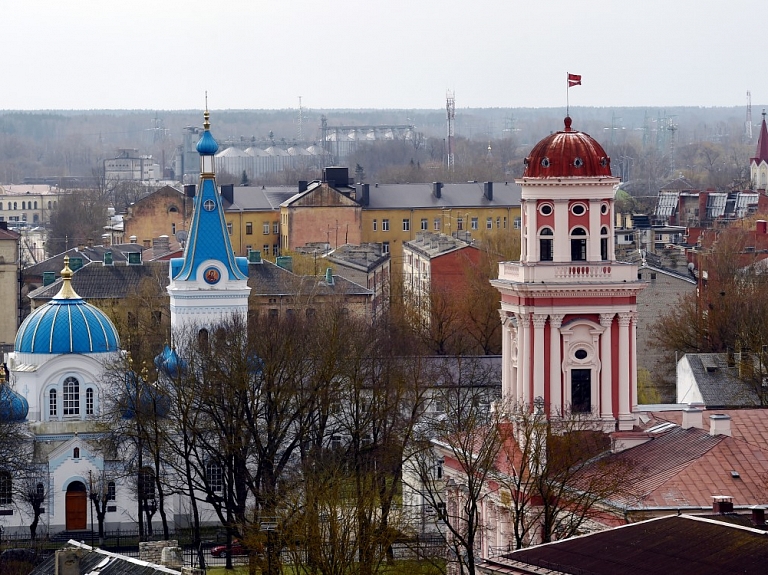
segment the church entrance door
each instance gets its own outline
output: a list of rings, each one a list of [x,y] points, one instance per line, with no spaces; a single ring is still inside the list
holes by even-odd
[[[87,504],[86,487],[81,481],[76,481],[71,483],[67,488],[66,497],[66,530],[85,530],[87,526]]]

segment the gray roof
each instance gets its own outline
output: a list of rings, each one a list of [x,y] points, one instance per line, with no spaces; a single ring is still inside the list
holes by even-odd
[[[262,264],[249,265],[249,275],[248,284],[252,289],[252,295],[289,295],[293,296],[297,294],[314,295],[373,295],[373,291],[366,288],[337,275],[333,276],[334,281],[333,285],[328,285],[323,277],[303,276],[296,275],[268,261],[264,260]]]
[[[479,182],[452,184],[447,183],[443,185],[440,198],[436,198],[433,194],[433,185],[429,183],[403,184],[371,184],[369,190],[369,202],[366,209],[417,208],[443,208],[480,207],[486,208],[497,207],[521,206],[521,187],[510,180],[509,182],[493,182],[493,201],[489,201],[484,195],[483,182]]]
[[[109,552],[70,540],[67,547],[76,550],[82,550],[79,573],[92,573],[100,575],[150,575],[169,574],[180,575],[180,570],[165,567],[130,557]],[[57,571],[55,553],[33,570],[30,575],[54,575]]]
[[[117,264],[110,266],[105,266],[100,263],[92,263],[74,272],[72,278],[72,286],[76,293],[87,300],[94,299],[123,299],[129,294],[135,292],[144,278],[157,278],[163,288],[169,284],[169,277],[168,273],[169,261],[153,261],[135,265]],[[60,277],[53,283],[39,288],[29,294],[29,299],[47,301],[54,297],[61,288],[62,281]]]
[[[326,260],[344,267],[350,267],[367,273],[373,270],[391,258],[389,253],[382,253],[382,249],[381,244],[372,244],[367,244],[357,245],[345,244],[340,246],[331,252],[323,256]]]
[[[297,193],[297,186],[278,186],[272,187],[250,186],[235,186],[233,189],[233,196],[234,202],[224,209],[237,211],[241,210],[279,210],[280,204]]]
[[[761,406],[760,399],[753,385],[739,377],[739,360],[734,367],[728,367],[727,354],[723,353],[702,353],[696,354],[690,353],[685,355],[705,404],[709,408],[744,407]]]
[[[112,252],[114,263],[127,263],[128,256],[126,254],[130,252],[141,252],[145,250],[141,244],[116,244],[109,246],[100,246],[84,247],[81,249],[74,247],[64,252],[47,259],[34,265],[24,268],[23,273],[26,276],[42,276],[44,272],[52,271],[58,274],[64,268],[64,257],[69,255],[70,258],[82,258],[84,267],[93,262],[103,262],[104,252]]]

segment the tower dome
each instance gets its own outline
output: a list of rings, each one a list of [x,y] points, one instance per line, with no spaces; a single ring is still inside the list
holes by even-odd
[[[202,156],[213,156],[218,150],[218,144],[210,132],[209,112],[206,108],[204,115],[204,131],[196,147],[197,152]]]
[[[0,367],[0,422],[4,423],[15,422],[20,422],[25,420],[29,411],[29,404],[26,398],[12,389],[5,379],[5,372],[4,368]]]
[[[610,159],[601,145],[588,134],[572,130],[571,125],[572,121],[570,117],[566,117],[564,121],[564,130],[551,134],[540,141],[532,150],[529,156],[524,159],[525,167],[523,178],[604,177],[611,177]]]
[[[24,321],[18,331],[14,347],[16,352],[38,354],[55,354],[72,353],[85,354],[115,352],[119,347],[119,337],[113,324],[101,310],[85,302],[74,290],[71,285],[72,272],[68,265],[69,257],[65,256],[65,268],[61,272],[63,283],[59,292],[51,301],[32,312]]]

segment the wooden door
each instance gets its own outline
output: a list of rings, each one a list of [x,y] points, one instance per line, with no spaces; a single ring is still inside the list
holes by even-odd
[[[87,527],[87,499],[85,487],[81,482],[75,482],[68,487],[66,494],[66,530],[85,530]]]

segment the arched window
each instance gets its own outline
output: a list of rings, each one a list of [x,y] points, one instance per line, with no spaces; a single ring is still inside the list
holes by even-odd
[[[1,201],[0,203],[0,211],[4,210],[3,209],[3,205]]]
[[[47,204],[48,209],[51,209],[52,205],[51,201],[48,201]]]
[[[45,487],[43,483],[37,483],[35,492],[37,499],[42,501],[44,499],[45,495]]]
[[[34,209],[37,209],[38,208],[37,201],[34,201]]]
[[[539,238],[539,245],[540,261],[553,261],[553,232],[551,228],[545,227],[540,231]]]
[[[200,348],[204,350],[208,348],[209,340],[209,334],[207,329],[204,328],[199,330],[198,335],[198,344]]]
[[[609,260],[608,247],[608,234],[609,236],[608,228],[604,226],[601,229],[601,238],[600,242],[601,248],[601,260],[605,261]]]
[[[73,450],[73,458],[75,459],[79,459],[80,457],[80,449],[79,447],[75,447]]]
[[[49,392],[49,417],[53,418],[58,416],[57,401],[57,390],[52,388]]]
[[[585,229],[581,227],[576,227],[571,233],[571,261],[586,261],[587,257],[587,233]]]
[[[13,209],[16,210],[17,208],[17,202],[13,202]]]
[[[63,416],[80,415],[80,396],[79,381],[73,377],[68,377],[64,380],[63,389]]]
[[[109,481],[107,485],[107,500],[110,501],[115,501],[116,499],[116,485],[114,481]]]
[[[89,387],[86,391],[86,415],[94,415],[94,389]]]
[[[26,209],[26,202],[24,201],[22,201],[22,210]]]
[[[223,491],[223,471],[221,466],[215,462],[209,462],[206,466],[206,477],[209,488],[211,492],[218,493]]]
[[[11,473],[7,471],[0,471],[0,505],[8,505],[12,504],[13,485]]]

